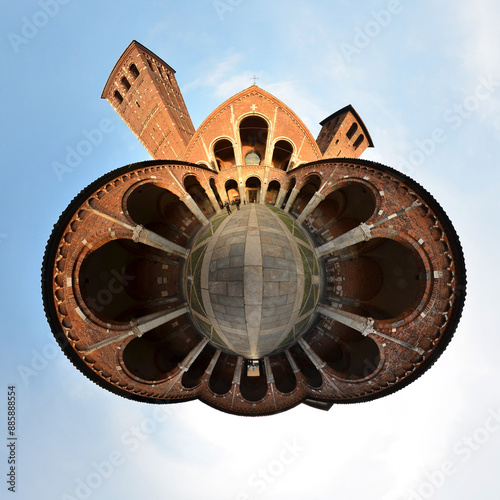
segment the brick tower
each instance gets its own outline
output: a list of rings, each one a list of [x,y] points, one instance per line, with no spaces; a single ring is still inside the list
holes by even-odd
[[[255,84],[220,104],[195,131],[170,67],[142,45],[132,42],[114,67],[103,94],[154,158],[109,172],[79,193],[60,217],[47,244],[42,271],[42,290],[47,319],[58,343],[77,368],[98,385],[128,399],[153,403],[170,403],[198,399],[215,408],[238,415],[271,415],[303,403],[326,410],[334,404],[367,401],[398,391],[424,373],[445,350],[459,322],[465,298],[465,264],[458,236],[442,207],[421,185],[390,167],[358,158],[373,142],[359,114],[349,105],[326,118],[316,141],[292,109]]]
[[[175,71],[161,59],[138,42],[133,41],[119,59],[109,77],[101,97],[107,100],[141,142],[153,158],[178,158],[182,155],[194,132],[194,128],[174,75]]]

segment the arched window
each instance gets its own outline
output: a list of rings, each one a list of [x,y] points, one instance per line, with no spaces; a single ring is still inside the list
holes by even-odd
[[[353,145],[354,149],[356,149],[360,146],[364,139],[364,135],[362,134],[360,134],[357,138]]]
[[[347,138],[350,139],[351,139],[357,130],[358,129],[358,125],[357,123],[353,123],[349,129],[347,133]]]
[[[273,167],[286,171],[289,165],[290,161],[293,151],[293,147],[288,141],[284,140],[278,140],[275,145],[273,152],[272,163]]]
[[[233,148],[233,144],[227,139],[220,139],[214,144],[213,148],[213,152],[220,170],[228,169],[234,166],[235,162],[235,157]]]
[[[129,68],[130,71],[134,78],[135,80],[139,75],[139,71],[134,63],[132,63]]]
[[[261,117],[253,115],[246,117],[241,121],[239,129],[242,153],[242,157],[245,158],[245,163],[252,165],[259,164],[266,155],[266,148],[268,133],[268,123]],[[259,163],[247,163],[247,155],[248,157],[248,161],[256,162],[259,157]]]
[[[117,90],[115,90],[114,95],[115,99],[119,102],[117,103],[120,104],[123,102],[123,98],[119,91]]]
[[[128,80],[124,75],[121,79],[121,81],[127,91],[131,88],[131,85]]]

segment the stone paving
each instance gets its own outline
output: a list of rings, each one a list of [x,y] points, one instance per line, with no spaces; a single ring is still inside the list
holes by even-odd
[[[282,343],[297,322],[304,293],[304,264],[298,246],[305,242],[296,238],[278,215],[264,205],[249,204],[227,217],[210,238],[201,268],[201,295],[208,320],[224,343],[230,350],[248,358],[257,358],[273,350]]]

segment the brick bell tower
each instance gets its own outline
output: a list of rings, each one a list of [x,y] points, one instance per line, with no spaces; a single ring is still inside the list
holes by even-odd
[[[101,96],[109,102],[154,159],[167,158],[177,158],[181,156],[195,131],[172,68],[156,55],[137,41],[132,41],[117,62],[110,75]]]

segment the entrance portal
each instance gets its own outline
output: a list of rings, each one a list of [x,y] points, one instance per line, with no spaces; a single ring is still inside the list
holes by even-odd
[[[248,203],[259,203],[260,201],[261,182],[259,178],[255,177],[251,177],[246,180],[245,186],[246,188],[246,196]]]

